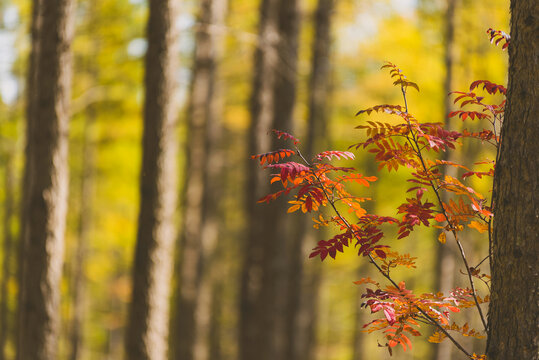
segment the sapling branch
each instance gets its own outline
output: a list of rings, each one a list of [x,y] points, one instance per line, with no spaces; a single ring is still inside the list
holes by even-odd
[[[472,291],[472,295],[481,320],[484,327],[485,333],[487,330],[487,324],[478,300],[477,298],[475,285],[465,253],[463,246],[458,237],[456,230],[452,225],[450,229],[458,248],[463,261]],[[429,172],[424,160],[423,155],[419,147],[416,134],[407,115],[405,119],[408,125],[412,138],[407,137],[418,158],[424,171],[428,174]],[[436,183],[436,179],[429,179],[430,186],[433,190],[442,213],[449,225],[450,223],[449,217],[443,205],[439,191],[440,187]],[[405,113],[408,114],[408,109],[405,86],[401,84],[401,90],[405,105]]]
[[[335,202],[329,195],[325,187],[318,174],[314,171],[311,163],[306,160],[297,146],[296,147],[296,153],[310,170],[313,175],[316,178],[321,190],[322,190],[326,199],[337,216],[351,233],[352,233],[357,240],[361,240],[357,233],[353,228],[348,221],[335,206]],[[429,324],[436,327],[462,352],[468,357],[472,359],[472,356],[440,323],[418,306],[414,304],[414,308],[422,315]],[[371,254],[367,254],[370,263],[374,265],[378,272],[384,276],[394,287],[400,291],[399,285],[393,280],[389,274],[389,268],[387,273],[383,271],[383,270],[373,257]]]

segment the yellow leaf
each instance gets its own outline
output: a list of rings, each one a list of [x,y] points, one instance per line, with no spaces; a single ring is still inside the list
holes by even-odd
[[[287,213],[291,213],[296,211],[302,206],[299,204],[298,204],[291,206],[287,211]]]
[[[444,232],[440,233],[440,234],[438,238],[438,242],[439,241],[443,244],[447,243],[446,242],[446,236],[445,232]]]
[[[476,221],[471,221],[468,225],[468,227],[475,229],[481,233],[483,233],[487,231],[488,229],[488,225],[486,224],[480,223]]]

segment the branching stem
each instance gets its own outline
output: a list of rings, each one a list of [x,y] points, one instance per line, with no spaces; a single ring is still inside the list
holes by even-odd
[[[334,212],[346,227],[354,236],[358,241],[361,240],[348,221],[335,206],[335,202],[329,197],[327,191],[318,175],[313,169],[312,164],[309,163],[302,154],[300,150],[296,147],[296,151],[298,155],[311,170],[312,173],[318,181],[326,199],[331,206]],[[436,327],[462,352],[469,358],[472,359],[472,355],[453,337],[449,333],[439,322],[418,306],[414,304],[415,309],[420,312],[430,324]],[[391,277],[388,272],[387,275],[376,262],[372,255],[368,253],[369,262],[375,266],[378,272],[382,274],[396,289],[401,289],[398,285]]]
[[[462,244],[458,238],[456,229],[451,226],[451,231],[458,247],[461,257],[466,268],[466,272],[471,288],[473,298],[481,320],[484,327],[484,331],[487,332],[488,326],[479,302],[477,298],[475,285],[467,259]],[[429,172],[422,155],[416,135],[408,118],[404,118],[407,122],[412,139],[408,138],[411,143],[410,145],[414,148],[415,143],[415,151],[421,163],[423,170],[427,173]],[[434,180],[429,180],[430,185],[434,192],[442,212],[448,224],[450,224],[449,217],[443,205],[439,192],[439,187],[435,184]],[[405,87],[401,85],[401,89],[405,105],[405,111],[408,115],[408,108]]]

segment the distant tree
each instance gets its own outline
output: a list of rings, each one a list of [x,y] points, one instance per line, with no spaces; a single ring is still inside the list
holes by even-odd
[[[319,300],[320,264],[315,262],[310,262],[304,266],[307,257],[307,253],[315,242],[315,236],[310,219],[302,217],[299,221],[299,233],[290,240],[290,261],[288,293],[287,326],[287,332],[288,346],[286,355],[287,359],[306,360],[314,358],[316,350],[317,314]],[[311,66],[309,80],[306,153],[311,156],[315,150],[327,147],[329,143],[328,123],[331,71],[330,59],[332,39],[331,34],[332,20],[335,10],[335,0],[319,0],[313,15],[314,34],[311,46]]]
[[[177,113],[173,98],[176,74],[177,42],[174,29],[177,2],[172,0],[151,0],[149,4],[149,16],[147,28],[148,51],[146,55],[144,121],[142,165],[140,175],[140,204],[135,258],[133,266],[133,287],[126,338],[126,358],[130,360],[146,359],[159,360],[166,359],[167,355],[169,303],[173,247],[175,237],[174,218],[177,196],[176,165],[177,143],[175,138]]]
[[[21,360],[56,359],[59,330],[59,320],[60,282],[63,262],[65,219],[67,207],[68,178],[67,165],[67,139],[71,77],[71,57],[70,48],[73,32],[74,0],[52,0],[48,1],[33,1],[34,11],[32,30],[32,53],[29,69],[29,83],[28,101],[26,163],[24,179],[21,257],[22,263],[21,267],[17,358]]]
[[[87,108],[84,123],[82,145],[82,169],[80,175],[80,187],[79,192],[80,200],[80,207],[78,216],[77,233],[77,242],[75,248],[74,260],[72,264],[73,269],[72,276],[71,306],[72,310],[69,336],[70,338],[70,359],[74,360],[78,359],[82,351],[83,341],[83,323],[86,303],[85,298],[86,287],[85,266],[87,259],[87,255],[94,209],[93,203],[94,193],[95,144],[95,129],[96,111],[95,106],[91,105]]]
[[[246,213],[248,226],[244,251],[244,260],[241,277],[240,304],[239,345],[240,359],[270,359],[283,358],[286,345],[285,332],[285,316],[287,285],[287,261],[285,249],[290,235],[286,229],[284,217],[278,209],[284,209],[284,204],[273,204],[267,207],[256,206],[256,200],[268,192],[269,188],[264,179],[265,175],[257,171],[256,165],[249,161],[248,168]],[[273,128],[291,129],[296,89],[297,43],[299,24],[298,0],[262,0],[260,8],[257,46],[254,57],[254,67],[250,109],[251,121],[248,137],[249,141],[248,150],[250,154],[267,152],[273,146],[266,134]]]
[[[445,0],[446,7],[443,13],[444,23],[444,54],[445,76],[443,85],[444,105],[444,119],[446,128],[453,128],[452,123],[456,123],[448,115],[452,109],[452,98],[448,95],[453,89],[452,85],[453,83],[455,43],[454,39],[455,33],[455,15],[457,0]],[[435,290],[447,293],[454,287],[455,279],[456,256],[453,244],[443,244],[436,240],[436,253],[437,258],[435,266]],[[449,342],[444,342],[434,347],[433,360],[451,360],[453,345]],[[456,154],[451,152],[444,152],[443,156],[443,160],[458,162],[456,158]],[[457,176],[457,172],[455,168],[447,167],[443,169],[444,175]],[[442,193],[443,201],[448,202],[450,196],[446,193]]]
[[[511,4],[511,42],[509,46],[509,70],[506,111],[501,134],[502,141],[499,158],[496,168],[494,188],[494,196],[495,217],[491,259],[492,289],[489,311],[489,320],[487,354],[489,360],[516,359],[528,360],[539,359],[539,274],[537,262],[539,255],[539,180],[537,174],[539,174],[539,118],[539,74],[538,70],[539,56],[539,48],[537,44],[537,34],[539,30],[539,3],[534,0],[517,1],[513,0]]]
[[[222,27],[227,10],[227,0],[201,0],[196,30],[193,73],[190,91],[190,98],[187,116],[188,130],[186,145],[187,160],[185,174],[183,226],[180,243],[180,264],[177,312],[175,322],[176,332],[171,342],[175,358],[203,360],[208,359],[209,351],[208,334],[210,323],[212,280],[213,267],[217,265],[214,254],[217,246],[219,207],[220,170],[223,159],[218,159],[221,127],[218,110],[217,67],[221,53]]]

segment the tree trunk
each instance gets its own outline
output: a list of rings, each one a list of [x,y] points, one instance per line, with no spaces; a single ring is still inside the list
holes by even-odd
[[[267,319],[263,319],[264,312],[270,309],[262,309],[261,298],[261,292],[263,284],[264,232],[267,228],[264,224],[273,220],[272,208],[274,204],[267,206],[260,206],[255,202],[270,190],[267,184],[267,171],[262,172],[254,161],[248,161],[247,167],[248,171],[246,205],[246,213],[248,226],[244,249],[244,261],[241,272],[239,338],[239,360],[249,360],[262,356],[261,360],[271,357],[267,343],[271,340],[263,335],[270,329]],[[273,90],[275,79],[273,67],[277,63],[278,56],[275,42],[278,36],[277,29],[277,8],[278,0],[262,0],[260,5],[257,46],[254,57],[253,81],[250,108],[251,123],[248,134],[248,155],[267,152],[271,146],[271,140],[267,133],[271,130],[273,117]]]
[[[320,270],[320,262],[308,260],[309,252],[315,242],[315,236],[320,236],[320,231],[315,235],[312,226],[311,219],[303,216],[299,220],[298,233],[291,240],[287,320],[287,336],[288,341],[286,358],[292,360],[306,360],[314,358],[316,350],[317,311],[319,294]],[[314,36],[312,46],[311,69],[309,84],[309,104],[305,150],[306,154],[310,158],[314,152],[323,151],[328,144],[327,124],[328,120],[328,101],[330,73],[331,18],[334,6],[334,0],[319,0],[314,15]],[[304,265],[305,260],[309,262]]]
[[[537,299],[539,292],[539,271],[537,265],[539,254],[539,182],[538,178],[539,170],[539,118],[539,74],[537,70],[539,62],[539,48],[537,44],[537,38],[539,19],[539,3],[534,0],[519,1],[511,0],[511,43],[509,47],[509,69],[507,99],[504,122],[501,132],[501,147],[494,180],[494,197],[495,217],[492,244],[491,272],[492,276],[487,352],[488,360],[515,359],[524,360],[539,359],[539,303]]]
[[[176,108],[173,98],[175,86],[176,68],[175,60],[177,56],[175,30],[175,0],[151,0],[147,30],[148,48],[146,56],[145,84],[146,92],[144,111],[143,155],[142,160],[140,192],[140,204],[136,250],[133,271],[133,287],[128,326],[126,330],[126,355],[129,360],[146,359],[166,359],[167,355],[169,301],[172,266],[172,255],[175,233],[173,221],[176,208],[177,193],[176,154]]]
[[[259,198],[271,191],[267,171],[261,171],[255,161],[248,161],[247,205],[246,209],[248,226],[242,272],[240,296],[240,307],[239,358],[243,360],[254,359],[276,359],[284,357],[286,345],[285,314],[287,286],[286,281],[287,260],[286,256],[287,234],[284,218],[286,203],[284,199],[274,203],[261,205],[256,203]],[[251,122],[248,137],[250,154],[268,152],[275,144],[267,133],[274,127],[288,132],[292,126],[292,113],[295,100],[296,82],[298,20],[298,2],[294,0],[263,0],[261,4],[258,41],[255,56],[254,78],[251,97]]]
[[[23,263],[21,289],[22,293],[18,345],[18,358],[23,360],[56,359],[59,328],[59,288],[63,261],[65,220],[67,205],[68,179],[67,156],[68,144],[67,139],[71,74],[71,60],[70,47],[73,31],[74,2],[70,0],[52,0],[43,2],[39,8],[40,27],[48,31],[38,31],[39,50],[36,54],[35,93],[34,116],[29,116],[28,123],[30,130],[27,148],[28,160],[24,198],[27,202],[23,233]]]
[[[452,107],[452,102],[449,93],[452,89],[453,75],[454,51],[455,15],[456,0],[447,0],[447,5],[444,17],[445,21],[444,52],[445,75],[443,91],[444,99],[444,125],[446,129],[451,129],[451,120],[448,115]],[[436,291],[447,293],[454,287],[456,265],[455,260],[456,254],[454,244],[450,243],[442,244],[435,238],[437,252],[436,257],[435,282],[435,287]],[[454,345],[448,341],[438,344],[434,344],[433,360],[451,360],[452,356],[451,354]],[[445,152],[443,155],[445,160],[451,161],[459,163],[454,152]],[[449,175],[456,178],[456,172],[454,167],[448,166],[443,168],[444,175]],[[445,203],[449,203],[448,192],[442,192],[442,199]]]
[[[14,212],[14,202],[13,198],[14,188],[14,180],[12,154],[7,154],[6,158],[4,161],[5,166],[4,171],[4,203],[3,226],[4,235],[3,240],[2,278],[0,288],[0,360],[6,360],[6,345],[9,340],[9,336],[11,327],[11,316],[9,310],[10,296],[8,290],[8,285],[12,275],[13,240],[12,227],[12,220]]]
[[[227,0],[201,0],[200,11],[196,36],[193,76],[188,114],[188,126],[187,157],[183,230],[180,251],[180,277],[175,340],[175,358],[188,360],[192,359],[201,360],[209,359],[209,331],[212,283],[212,272],[215,265],[214,258],[219,230],[219,193],[222,161],[220,153],[221,125],[218,121],[219,105],[216,93],[216,75],[218,59],[222,50],[219,45],[222,41],[219,31],[224,22],[227,8]]]
[[[31,44],[28,59],[28,64],[26,84],[26,112],[25,145],[24,154],[25,158],[21,191],[21,203],[19,224],[20,224],[17,259],[17,275],[18,291],[17,296],[16,319],[14,331],[16,335],[16,348],[19,349],[21,345],[19,342],[19,326],[22,321],[23,285],[23,272],[25,255],[25,233],[27,212],[29,199],[27,189],[29,189],[30,179],[30,168],[32,152],[30,147],[36,106],[36,101],[37,85],[36,80],[39,45],[38,37],[41,20],[40,10],[41,0],[32,0],[32,16],[30,26]],[[20,360],[19,355],[16,358]]]
[[[81,204],[78,222],[77,237],[78,241],[76,245],[72,285],[72,315],[70,327],[70,344],[71,346],[69,358],[72,360],[77,360],[80,356],[83,343],[83,320],[85,309],[85,290],[86,280],[84,271],[91,227],[93,210],[93,199],[95,155],[95,128],[94,124],[96,116],[94,107],[92,104],[87,111],[84,125],[82,151],[82,171],[80,179],[80,204]]]

